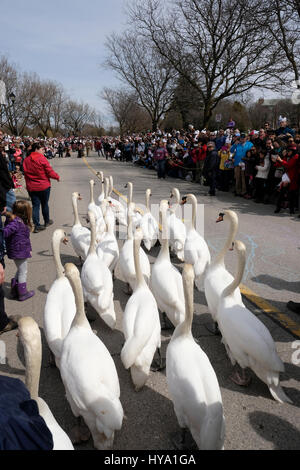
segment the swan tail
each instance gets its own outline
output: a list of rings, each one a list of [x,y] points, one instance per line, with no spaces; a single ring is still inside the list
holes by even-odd
[[[215,407],[214,408],[213,413],[210,418],[206,420],[202,429],[201,430],[201,438],[199,444],[200,444],[199,448],[202,450],[221,450],[224,448],[225,430],[225,421],[223,413],[222,404],[216,404],[211,406]]]
[[[149,374],[148,372],[148,374],[143,370],[133,365],[130,369],[132,380],[133,383],[135,387],[136,391],[140,390],[145,384],[148,378]]]
[[[144,347],[144,342],[143,340],[142,342],[140,337],[133,336],[126,341],[124,346],[121,352],[121,359],[125,369],[129,369],[135,362],[137,358],[140,354],[142,351]]]
[[[292,404],[293,403],[287,396],[280,385],[275,386],[274,384],[270,384],[269,387],[270,392],[274,399],[280,403],[288,403]]]

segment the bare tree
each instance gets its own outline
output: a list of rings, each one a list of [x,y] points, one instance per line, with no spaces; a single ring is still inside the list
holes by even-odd
[[[107,67],[116,72],[120,79],[136,93],[141,104],[148,113],[152,121],[152,130],[156,130],[160,121],[166,112],[170,109],[173,97],[174,71],[173,67],[155,50],[150,42],[138,35],[136,31],[127,31],[119,35],[113,34],[107,38],[106,45],[109,55],[105,63]]]
[[[81,103],[71,100],[67,100],[64,106],[64,109],[62,114],[63,122],[64,127],[71,133],[75,135],[81,135],[83,129],[85,125],[93,121],[95,112],[88,104]]]
[[[116,89],[104,88],[100,96],[105,100],[109,107],[110,112],[112,116],[117,122],[119,126],[121,137],[128,131],[137,129],[131,129],[135,126],[129,121],[132,121],[131,117],[135,113],[137,106],[137,96],[133,92],[122,89]]]
[[[281,55],[285,69],[283,74],[279,78],[282,84],[286,84],[288,76],[293,72],[293,78],[298,82],[300,78],[300,4],[299,0],[266,0],[262,3],[257,0],[257,13],[252,19],[265,31],[268,36],[272,38],[273,42],[279,46],[282,53]],[[298,84],[300,89],[300,82]]]
[[[282,52],[278,44],[253,21],[257,10],[257,2],[250,0],[177,0],[171,4],[170,8],[161,5],[160,0],[137,0],[133,5],[130,12],[131,18],[141,34],[151,39],[160,55],[188,82],[200,93],[204,108],[202,126],[206,127],[217,104],[222,100],[245,92],[254,87],[268,87],[273,89],[276,85],[276,80],[282,69],[280,62],[282,58]],[[250,14],[245,8],[245,4],[254,6]]]

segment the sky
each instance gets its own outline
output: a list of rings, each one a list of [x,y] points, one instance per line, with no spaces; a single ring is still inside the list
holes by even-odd
[[[0,54],[8,57],[9,61],[19,66],[20,71],[35,72],[42,78],[54,80],[62,84],[69,96],[73,99],[87,103],[99,111],[110,120],[105,104],[97,95],[104,86],[113,87],[121,84],[111,71],[105,69],[102,65],[107,52],[104,45],[107,35],[115,31],[119,32],[126,28],[126,0],[1,0],[0,27]]]

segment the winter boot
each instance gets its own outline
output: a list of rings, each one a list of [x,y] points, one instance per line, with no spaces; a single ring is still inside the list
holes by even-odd
[[[32,291],[27,291],[27,288],[26,283],[22,283],[17,285],[18,295],[18,300],[20,301],[24,301],[34,296],[36,292]]]
[[[11,295],[13,299],[17,299],[18,297],[18,291],[17,289],[18,283],[17,279],[13,278],[12,280],[11,278]]]

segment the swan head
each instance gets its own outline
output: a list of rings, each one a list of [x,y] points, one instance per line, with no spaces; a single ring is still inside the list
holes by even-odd
[[[90,185],[92,188],[95,184],[94,180],[90,180]]]
[[[226,219],[231,219],[232,222],[236,224],[238,224],[238,218],[237,213],[231,210],[226,210],[223,212],[219,213],[219,216],[217,220],[216,221],[217,223],[220,222],[224,221],[224,217]]]
[[[81,200],[83,199],[81,195],[79,194],[81,193],[75,192],[73,193],[72,194],[72,198],[76,199]]]
[[[146,196],[151,197],[152,196],[152,192],[151,189],[147,189],[146,192]]]
[[[161,211],[159,212],[167,211],[169,207],[169,203],[168,200],[161,200],[159,210]]]
[[[56,229],[54,233],[53,234],[52,239],[54,242],[57,241],[62,241],[65,245],[67,244],[69,240],[68,241],[67,234],[61,229]]]

